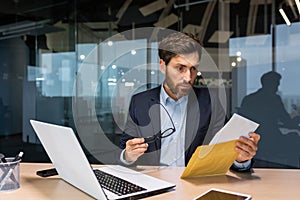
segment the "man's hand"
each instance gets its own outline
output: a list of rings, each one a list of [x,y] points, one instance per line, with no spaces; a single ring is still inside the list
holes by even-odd
[[[260,135],[257,134],[252,132],[253,133],[249,133],[249,137],[251,138],[248,138],[241,136],[236,144],[236,150],[239,154],[236,160],[236,161],[241,162],[252,159],[255,156],[258,149],[258,145],[257,147],[258,142],[260,139]]]
[[[135,139],[128,140],[126,143],[125,157],[124,159],[129,162],[135,162],[140,156],[144,154],[144,153],[147,149],[148,148],[148,144],[146,143],[144,143],[144,138],[133,138]]]

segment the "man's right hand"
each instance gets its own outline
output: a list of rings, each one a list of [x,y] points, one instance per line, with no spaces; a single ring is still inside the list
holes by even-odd
[[[144,142],[144,138],[133,138],[135,139],[128,140],[126,143],[125,157],[124,159],[129,162],[135,162],[140,156],[144,154],[144,153],[147,149],[148,148],[148,144]]]

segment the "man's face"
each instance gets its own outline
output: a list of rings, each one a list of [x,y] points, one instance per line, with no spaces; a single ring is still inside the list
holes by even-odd
[[[165,75],[165,80],[164,87],[169,96],[176,100],[188,94],[191,89],[194,82],[196,78],[199,66],[199,57],[197,53],[197,52],[189,54],[179,55],[178,55],[172,58],[166,67],[164,60],[160,60],[160,68],[161,72]]]

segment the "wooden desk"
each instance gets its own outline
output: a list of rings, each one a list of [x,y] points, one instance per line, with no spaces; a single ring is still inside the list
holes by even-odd
[[[176,167],[166,167],[164,168],[158,168],[146,169],[144,172],[148,174],[176,184],[175,190],[165,193],[146,198],[150,200],[152,199],[175,200],[191,199],[204,192],[212,187],[234,191],[238,192],[251,194],[254,200],[283,199],[281,200],[292,199],[300,199],[300,170],[276,169],[254,169],[254,174],[235,174],[230,172],[225,176],[206,177],[182,180],[180,176],[184,168]],[[14,200],[18,199],[27,200],[48,200],[70,199],[74,200],[79,199],[92,199],[92,198],[63,181],[57,176],[46,178],[42,178],[35,175],[36,171],[53,167],[49,164],[27,163],[21,163],[21,185],[20,189],[10,192],[0,192],[0,199],[9,200]]]

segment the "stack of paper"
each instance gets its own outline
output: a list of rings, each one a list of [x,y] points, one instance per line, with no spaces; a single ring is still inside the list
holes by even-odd
[[[189,162],[181,177],[181,178],[185,178],[205,176],[219,175],[226,174],[233,162],[237,158],[238,154],[235,150],[235,145],[239,137],[242,136],[248,137],[248,133],[256,130],[259,125],[256,123],[237,114],[234,114],[231,118],[226,124],[215,136],[212,140],[209,145],[204,145],[197,148]]]

